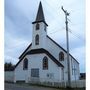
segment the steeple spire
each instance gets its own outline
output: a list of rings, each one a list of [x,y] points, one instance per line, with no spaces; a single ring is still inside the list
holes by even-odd
[[[37,14],[36,21],[45,21],[43,10],[42,6],[41,1],[40,2]]]
[[[45,21],[44,12],[43,14],[43,9],[41,1],[40,1],[38,10],[35,22],[33,22],[33,24],[39,22],[43,22],[48,26],[46,22]]]

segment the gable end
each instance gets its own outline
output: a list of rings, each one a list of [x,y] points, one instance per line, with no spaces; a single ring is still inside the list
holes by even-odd
[[[19,61],[16,65],[15,68],[16,68],[26,55],[37,54],[45,53],[45,54],[49,56],[49,58],[52,58],[50,59],[60,67],[64,67],[57,59],[46,50],[42,48],[38,49],[34,49],[27,52],[22,56],[22,59],[21,57]]]
[[[60,60],[58,60],[46,50],[42,48],[40,49],[35,49],[28,52],[27,51],[27,55],[32,54],[37,54],[44,53],[50,57],[52,61],[53,61],[60,67],[65,67],[58,61]]]

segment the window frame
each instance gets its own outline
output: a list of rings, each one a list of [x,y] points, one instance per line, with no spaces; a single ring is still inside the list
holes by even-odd
[[[45,32],[47,28],[45,24],[44,27]]]
[[[48,70],[48,58],[45,56],[43,59],[43,64],[42,62],[43,66],[43,70]]]
[[[27,70],[28,68],[28,59],[26,57],[23,61],[23,70]]]
[[[31,77],[39,78],[39,68],[31,68]]]
[[[38,22],[36,25],[36,30],[39,30],[40,28],[40,24]]]
[[[64,53],[61,51],[59,54],[59,61],[64,61]]]
[[[35,45],[39,45],[39,36],[38,33],[35,37]]]

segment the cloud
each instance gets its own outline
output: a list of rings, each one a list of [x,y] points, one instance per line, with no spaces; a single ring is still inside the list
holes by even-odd
[[[85,59],[85,0],[67,0],[69,1],[63,0],[41,0],[43,6],[44,13],[46,21],[49,26],[48,27],[48,35],[63,47],[66,49],[66,38],[65,21],[65,16],[62,10],[61,9],[62,4],[64,8],[67,9],[68,12],[70,12],[69,21],[69,29],[73,32],[71,33],[69,32],[70,47],[70,51],[72,55],[73,55],[79,60],[80,64],[80,70],[84,72],[85,70],[85,65],[84,67]],[[13,59],[15,64],[18,60],[19,55],[22,53],[31,42],[32,38],[32,22],[35,20],[37,11],[38,9],[38,5],[40,1],[40,0],[14,0],[16,1],[9,0],[5,0],[5,61],[13,61]],[[75,35],[76,33],[76,37]]]
[[[14,10],[14,14],[13,11],[10,15],[10,13],[6,13],[5,18],[5,28],[6,26],[5,32],[9,32],[13,34],[14,36],[17,35],[17,37],[18,37],[21,38],[19,37],[24,38],[30,38],[32,31],[32,25],[30,21],[28,21],[30,20],[26,18],[23,14],[16,10],[16,12],[14,8]],[[25,37],[25,33],[27,36],[28,37]],[[17,13],[17,16],[14,15]],[[8,12],[9,12],[9,11],[8,10]],[[11,26],[11,27],[10,28],[10,26]]]

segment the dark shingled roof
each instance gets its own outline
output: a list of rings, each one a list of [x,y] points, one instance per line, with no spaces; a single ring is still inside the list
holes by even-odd
[[[37,14],[36,21],[45,21],[43,10],[41,2],[40,2]]]
[[[16,65],[15,67],[15,69],[18,65],[23,59],[26,55],[36,54],[40,54],[45,53],[48,57],[49,55],[49,59],[50,57],[52,61],[56,63],[59,67],[65,67],[58,61],[60,60],[58,60],[50,53],[46,50],[42,48],[38,49],[33,49],[25,53]]]
[[[31,43],[24,52],[20,55],[19,59],[21,60],[26,54],[28,49],[31,47],[32,43]],[[47,35],[47,39],[48,38],[53,42],[64,51],[67,53],[67,51],[58,44],[52,39]],[[79,64],[79,63],[70,53],[69,55]]]
[[[37,14],[35,22],[32,22],[32,24],[40,22],[43,22],[48,26],[46,22],[45,23],[45,19],[42,6],[41,2],[40,2]]]

